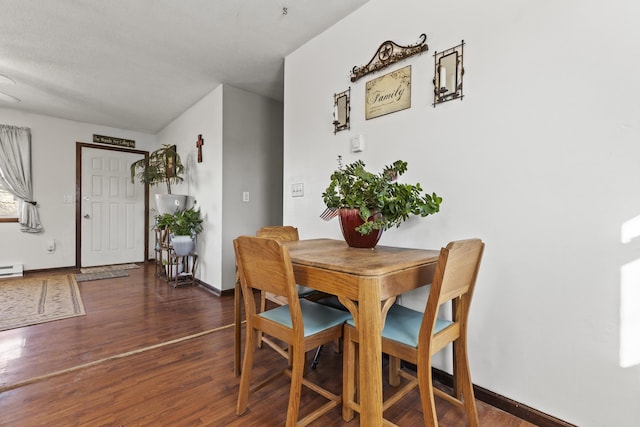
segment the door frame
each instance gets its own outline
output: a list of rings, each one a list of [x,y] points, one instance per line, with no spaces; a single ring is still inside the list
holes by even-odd
[[[81,268],[81,244],[82,238],[81,223],[82,217],[81,213],[82,209],[82,148],[88,148],[113,151],[117,151],[143,155],[148,163],[149,151],[131,149],[122,147],[76,142],[76,189],[75,193],[76,211],[76,255],[75,268]],[[149,198],[149,186],[145,182],[144,187],[144,254],[143,259],[146,263],[149,257]]]

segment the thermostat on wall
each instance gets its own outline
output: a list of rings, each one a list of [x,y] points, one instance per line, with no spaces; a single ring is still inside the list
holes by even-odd
[[[364,151],[365,144],[365,140],[364,135],[358,135],[351,138],[351,148],[352,152],[360,152]]]

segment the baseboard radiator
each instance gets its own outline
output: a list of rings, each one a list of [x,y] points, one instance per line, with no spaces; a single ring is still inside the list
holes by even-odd
[[[23,264],[15,264],[13,265],[0,265],[0,278],[23,277]]]

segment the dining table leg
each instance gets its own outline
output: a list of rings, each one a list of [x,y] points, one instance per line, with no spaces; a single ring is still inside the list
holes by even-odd
[[[358,307],[359,315],[359,338],[360,342],[359,361],[359,380],[360,384],[358,388],[360,395],[360,426],[379,427],[383,425],[382,417],[383,413],[382,378],[382,345],[381,340],[382,318],[381,307],[380,284],[374,279],[363,278],[360,282]]]

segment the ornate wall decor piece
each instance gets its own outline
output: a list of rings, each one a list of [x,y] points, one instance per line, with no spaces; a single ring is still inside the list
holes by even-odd
[[[351,81],[354,82],[366,75],[384,68],[399,61],[428,50],[428,46],[426,43],[426,34],[421,34],[417,43],[412,45],[404,46],[399,45],[394,42],[389,40],[382,43],[368,64],[360,67],[354,65],[351,75]]]
[[[204,144],[204,139],[203,139],[201,134],[199,134],[196,142],[197,152],[197,162],[200,163],[203,161],[202,154],[202,147]]]
[[[334,94],[334,105],[333,116],[334,134],[340,131],[350,129],[350,86],[348,89],[342,92]]]
[[[387,114],[406,109],[411,107],[411,66],[407,66],[367,82],[365,96],[365,116],[367,120]]]
[[[463,61],[463,55],[464,39],[461,44],[453,47],[442,52],[434,52],[435,64],[435,72],[433,81],[434,85],[434,105],[454,99],[463,99],[463,76],[464,72]]]
[[[176,176],[177,170],[177,145],[171,145],[166,155],[166,164],[165,166],[166,170],[165,174],[167,178],[172,178]]]

